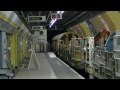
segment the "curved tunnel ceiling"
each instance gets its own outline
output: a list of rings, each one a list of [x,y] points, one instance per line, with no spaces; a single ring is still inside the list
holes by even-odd
[[[98,34],[103,32],[104,30],[109,32],[111,34],[115,32],[116,30],[120,30],[120,22],[119,24],[120,20],[120,12],[118,11],[106,11],[106,12],[99,14],[91,18],[84,21],[83,19],[83,22],[76,24],[73,26],[67,29],[68,31],[72,31],[80,34],[82,36],[80,37],[85,37],[94,36],[94,37]],[[108,38],[107,36],[106,38]]]
[[[55,24],[54,23],[53,27],[54,25],[58,27],[59,28],[55,31],[70,31],[75,32],[75,33],[80,35],[82,38],[91,36],[94,37],[95,37],[95,41],[98,41],[96,42],[99,46],[101,40],[103,36],[104,40],[108,40],[109,35],[115,34],[113,33],[117,30],[120,30],[120,12],[118,11],[65,11],[65,13],[63,15],[63,19],[61,20],[57,20]],[[50,15],[50,13],[54,12],[58,12],[56,11],[51,11],[53,12],[49,11],[16,11],[16,12],[19,16],[23,22],[24,22],[31,32],[32,33],[34,33],[35,32],[31,30],[31,26],[38,25],[45,25],[47,26],[51,20]],[[47,17],[47,22],[45,23],[28,23],[27,21],[27,17],[30,15],[46,15]],[[51,38],[51,34],[49,36],[48,34],[48,38],[50,36]],[[48,30],[52,32],[50,33],[54,33],[50,30]],[[101,35],[100,37],[98,36]],[[59,32],[58,34],[60,34]]]
[[[61,20],[57,20],[53,26],[57,26],[58,30],[71,30],[75,32],[80,34],[83,37],[94,36],[94,37],[99,33],[103,31],[104,29],[110,32],[111,33],[112,33],[116,30],[120,30],[120,22],[119,24],[120,19],[120,15],[119,11],[65,11],[65,13],[63,15],[63,19]],[[45,26],[49,25],[50,21],[51,21],[50,14],[58,11],[16,11],[27,26],[30,28],[30,29],[32,33],[31,26],[38,25],[45,25]],[[46,15],[47,19],[47,22],[45,23],[29,23],[27,22],[27,18],[30,14],[30,16],[37,15]]]
[[[103,12],[104,11],[65,11],[63,15],[63,16],[62,20],[57,20],[53,26],[57,26],[57,29],[60,30],[65,30],[69,27],[81,22],[94,16]],[[58,12],[56,11],[16,11],[16,12],[26,25],[26,27],[27,25],[30,30],[32,26],[42,25],[47,26],[48,26],[51,20],[51,18],[50,14],[53,13]],[[47,21],[42,23],[29,23],[27,20],[28,16],[37,16],[40,15],[46,15],[47,19]],[[32,33],[32,30],[31,31]]]

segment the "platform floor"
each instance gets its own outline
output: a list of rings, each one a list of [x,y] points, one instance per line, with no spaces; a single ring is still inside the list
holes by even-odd
[[[15,76],[14,79],[85,79],[75,71],[61,60],[57,57],[56,56],[54,53],[50,52],[47,53],[36,53],[36,55],[38,60],[39,66],[40,64],[40,69],[36,70],[29,70],[23,69],[21,68]]]

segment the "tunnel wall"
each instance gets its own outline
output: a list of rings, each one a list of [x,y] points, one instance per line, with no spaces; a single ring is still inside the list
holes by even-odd
[[[82,34],[81,35],[83,34],[83,37],[95,36],[96,35],[104,30],[104,29],[108,31],[112,34],[113,33],[117,30],[120,30],[120,12],[118,11],[107,11],[103,13],[91,18],[90,19],[78,24],[71,27],[69,28],[71,29],[67,29],[73,31],[74,33],[75,29],[74,27],[79,27],[79,29],[76,29],[78,33],[79,31],[77,30],[80,30]],[[95,32],[96,32],[96,34],[92,34]],[[90,23],[91,23],[91,27],[90,27]],[[92,26],[94,29],[91,28]],[[93,30],[90,30],[91,29]]]
[[[12,33],[8,33],[8,32],[4,30],[4,32],[6,32],[10,39],[8,39],[9,45],[10,43],[9,47],[6,48],[9,48],[10,54],[9,53],[10,58],[8,58],[9,60],[7,61],[10,61],[12,68],[13,69],[14,69],[20,65],[21,62],[22,64],[22,60],[25,58],[27,47],[26,38],[30,36],[31,34],[28,29],[20,19],[17,14],[13,11],[0,11],[0,20],[1,20],[5,23],[7,23],[8,27],[13,27],[14,30],[10,30],[12,31]],[[21,31],[23,31],[22,35],[21,36],[21,41],[22,45],[21,46],[21,50],[18,46],[19,43],[20,45],[20,43],[18,39],[18,36]],[[6,24],[0,24],[0,29],[4,26],[1,26]],[[20,53],[17,52],[20,50]]]

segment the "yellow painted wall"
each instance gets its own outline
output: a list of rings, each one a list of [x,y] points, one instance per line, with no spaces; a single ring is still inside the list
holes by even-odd
[[[0,19],[4,21],[5,22],[6,22],[11,26],[15,28],[16,30],[10,37],[11,47],[10,45],[11,49],[10,52],[11,50],[11,57],[10,55],[11,59],[11,63],[14,69],[15,69],[15,67],[19,65],[18,57],[18,49],[17,45],[18,47],[17,42],[17,38],[19,31],[20,33],[20,28],[17,27],[21,25],[18,25],[15,23],[11,21],[11,23],[6,16],[2,13],[0,11]],[[22,59],[23,59],[26,54],[26,50],[27,46],[26,48],[26,42],[25,38],[26,34],[25,34],[23,39],[22,42],[22,50],[20,54],[19,55],[21,58]],[[22,60],[20,60],[20,64],[21,62]],[[17,28],[18,28],[18,29],[17,30]]]
[[[89,21],[94,25],[96,32],[99,33],[99,26],[98,25],[96,26],[97,23],[95,18],[91,18]],[[93,22],[94,22],[95,23],[93,23]]]
[[[80,33],[80,37],[83,38],[84,36],[83,32],[79,24],[78,24],[75,26],[79,28],[78,32]]]
[[[15,35],[12,35],[11,38],[11,63],[15,69],[16,64],[15,63],[16,58],[15,57]]]
[[[83,37],[87,37],[85,35],[85,33],[83,29],[79,23],[78,26],[80,27],[82,34],[83,32]]]
[[[0,19],[4,20],[6,23],[8,21],[7,17],[4,15],[2,15],[4,14],[0,12]]]
[[[16,50],[15,51],[15,59],[16,57],[15,65],[19,66],[18,65],[18,56],[17,52],[18,54],[17,42],[17,36],[20,31],[20,29],[17,29],[16,33],[15,34],[15,43],[16,41],[15,46]]]
[[[120,14],[119,11],[108,11],[106,13],[109,18],[112,21],[115,27],[113,27],[113,31],[116,31],[114,30],[115,28],[116,30],[120,30]],[[112,26],[113,26],[113,25]]]
[[[76,31],[75,33],[79,35],[79,37],[83,37],[81,31],[80,32],[80,27],[78,25],[74,25],[73,28],[77,30]]]
[[[93,35],[91,34],[89,29],[82,23],[79,24],[82,30],[85,37],[88,37]]]
[[[104,19],[107,24],[109,28],[111,33],[115,32],[116,29],[115,26],[109,16],[105,13],[101,15],[103,19]]]
[[[23,60],[26,54],[26,41],[25,34],[23,35],[22,44],[22,58]]]
[[[102,31],[106,28],[104,26],[98,17],[95,17],[95,19],[98,25]]]
[[[120,12],[118,11],[107,11],[104,13],[99,15],[101,15],[101,16],[104,20],[109,28],[111,33],[115,32],[116,30],[120,30]],[[95,17],[94,17],[90,19],[89,20],[94,26],[98,34],[99,31],[98,28],[101,30],[105,29],[105,27],[101,20],[98,18],[98,16],[97,16]],[[80,24],[77,24],[81,29],[84,35],[84,37],[92,36],[89,29],[82,23],[78,23]],[[93,23],[94,20],[94,24]],[[96,25],[95,23],[96,21]]]
[[[17,56],[18,58],[17,52],[18,48],[17,50],[17,36],[20,30],[18,28],[15,33],[11,36],[11,43],[12,55],[11,53],[12,61],[11,62],[14,67],[17,66],[18,66],[18,61]]]
[[[77,34],[80,35],[81,38],[83,38],[83,35],[80,27],[78,26],[80,25],[76,25],[76,26],[78,29],[77,30]]]
[[[7,22],[12,26],[15,28],[17,28],[17,25],[13,22],[8,22],[8,18],[2,13],[0,11],[0,19],[1,19],[6,22]]]

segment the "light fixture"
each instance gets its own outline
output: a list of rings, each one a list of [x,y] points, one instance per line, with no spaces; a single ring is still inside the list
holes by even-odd
[[[49,25],[50,29],[51,28],[53,24],[58,20],[56,19],[53,20],[52,19]],[[59,13],[63,14],[65,11],[57,11],[57,13]]]
[[[65,13],[63,12],[65,11],[61,11],[61,14]]]
[[[57,13],[60,13],[62,11],[57,11]]]
[[[53,19],[55,20],[52,20],[50,24],[50,29],[51,27],[57,20],[58,19]]]

